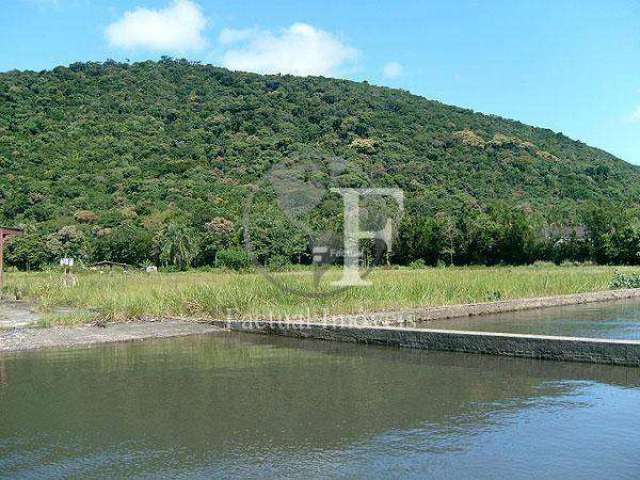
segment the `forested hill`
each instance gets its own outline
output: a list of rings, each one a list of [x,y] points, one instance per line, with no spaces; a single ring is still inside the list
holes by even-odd
[[[548,130],[435,102],[398,90],[327,78],[255,75],[165,58],[161,62],[121,63],[79,63],[42,72],[7,72],[0,75],[0,224],[28,226],[32,235],[31,263],[41,263],[71,249],[91,260],[110,258],[139,263],[163,252],[157,236],[168,230],[188,231],[193,238],[217,237],[207,242],[209,250],[241,246],[239,228],[243,202],[248,190],[275,163],[289,157],[344,158],[347,166],[338,179],[342,186],[398,186],[406,192],[410,223],[431,222],[431,234],[445,211],[449,232],[452,221],[463,236],[465,219],[450,215],[480,216],[496,223],[496,208],[521,211],[541,224],[553,222],[576,225],[593,205],[623,204],[636,206],[640,187],[640,170],[607,153]],[[277,244],[277,235],[264,249],[292,259],[300,244]],[[262,197],[262,215],[279,223],[272,198]],[[198,247],[194,262],[210,263],[217,253]],[[433,262],[440,253],[417,253],[412,255]],[[14,253],[14,263],[23,264],[27,254]],[[42,239],[43,251],[33,253],[37,237]],[[455,254],[466,260],[464,251]]]

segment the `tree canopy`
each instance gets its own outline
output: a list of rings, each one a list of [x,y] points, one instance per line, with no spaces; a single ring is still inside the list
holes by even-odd
[[[78,63],[48,71],[13,71],[0,74],[0,223],[26,226],[29,234],[12,245],[8,260],[21,267],[37,268],[63,255],[75,255],[88,261],[109,260],[138,264],[153,260],[181,267],[216,264],[217,251],[230,250],[229,259],[241,248],[244,201],[272,166],[289,158],[313,156],[320,167],[314,175],[321,184],[330,174],[331,163],[336,157],[344,161],[344,168],[335,174],[338,185],[349,187],[399,187],[406,193],[407,211],[393,258],[396,262],[521,263],[540,259],[592,259],[603,262],[638,262],[640,229],[637,212],[640,170],[616,157],[552,131],[436,102],[398,90],[338,79],[241,73],[167,57],[158,62],[124,63]],[[310,261],[308,241],[278,207],[274,192],[260,191],[254,197],[253,229],[264,234],[256,236],[256,255],[266,264],[271,256],[296,261]],[[307,221],[331,229],[341,222],[342,204],[329,197]],[[561,232],[580,226],[588,227],[589,238],[570,238]],[[542,231],[561,233],[541,236]]]

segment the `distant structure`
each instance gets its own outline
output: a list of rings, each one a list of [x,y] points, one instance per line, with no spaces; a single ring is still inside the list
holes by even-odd
[[[0,227],[0,291],[3,289],[4,285],[4,240],[10,237],[22,235],[24,233],[22,229],[14,228]]]
[[[94,267],[98,269],[99,270],[107,270],[111,271],[115,268],[122,268],[125,272],[128,271],[129,265],[125,263],[116,262],[110,261],[102,261],[95,264]]]

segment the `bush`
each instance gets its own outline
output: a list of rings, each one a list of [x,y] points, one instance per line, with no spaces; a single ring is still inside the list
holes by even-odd
[[[271,271],[282,271],[287,269],[291,265],[288,257],[281,255],[275,255],[270,257],[267,263],[267,268]]]
[[[418,259],[413,261],[407,266],[412,269],[420,269],[425,268],[426,264],[424,260],[422,259]]]
[[[640,288],[640,272],[625,273],[623,272],[616,272],[614,276],[609,285],[610,289],[623,289]]]
[[[11,238],[8,240],[7,259],[9,264],[24,270],[36,269],[40,269],[46,264],[48,257],[48,253],[45,248],[43,238],[39,235],[35,233],[26,233],[25,235]]]
[[[248,268],[252,264],[249,254],[243,250],[226,249],[228,250],[220,250],[216,256],[216,267],[225,268],[236,270],[240,270]]]

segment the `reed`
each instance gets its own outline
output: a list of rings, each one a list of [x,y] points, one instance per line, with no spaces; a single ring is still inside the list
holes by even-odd
[[[258,273],[204,272],[164,273],[149,275],[142,273],[107,273],[89,272],[79,273],[77,287],[63,287],[60,272],[13,273],[9,275],[8,293],[33,302],[43,311],[52,313],[47,322],[84,322],[92,320],[123,321],[153,317],[259,318],[284,318],[365,312],[557,295],[606,290],[617,268],[602,266],[572,266],[562,267],[545,265],[538,267],[466,267],[411,269],[377,269],[369,277],[373,284],[368,287],[350,288],[339,293],[320,298],[314,297],[313,273],[308,269],[272,274],[285,286],[299,290],[301,295],[287,294]],[[320,287],[326,291],[330,289],[329,282],[340,277],[341,271],[335,268],[326,274]],[[75,314],[52,314],[61,307],[73,307]]]

